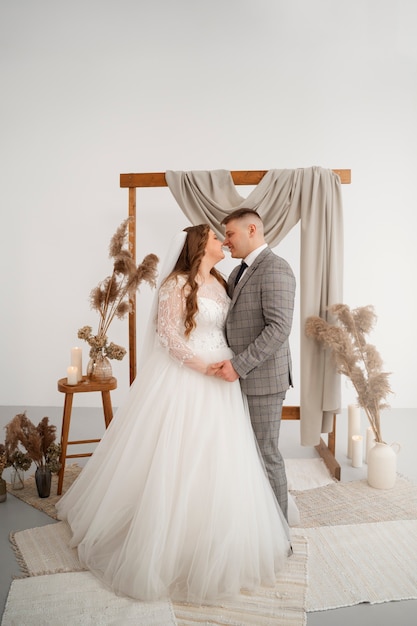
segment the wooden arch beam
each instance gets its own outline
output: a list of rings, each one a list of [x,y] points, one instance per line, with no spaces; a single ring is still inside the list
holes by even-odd
[[[159,173],[138,173],[120,174],[120,188],[126,188],[155,187],[164,187],[168,186],[166,180],[164,171]],[[249,171],[230,171],[234,184],[239,185],[257,185],[269,170],[253,170]],[[332,171],[339,175],[342,184],[351,184],[351,169],[333,169]]]

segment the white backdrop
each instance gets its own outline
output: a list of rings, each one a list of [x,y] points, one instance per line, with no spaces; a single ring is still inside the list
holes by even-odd
[[[1,315],[1,405],[34,406],[61,406],[63,399],[56,389],[56,380],[65,375],[72,345],[81,345],[87,362],[87,346],[77,339],[77,329],[86,324],[97,327],[97,314],[89,309],[88,292],[112,270],[107,254],[110,237],[127,214],[127,190],[119,189],[119,173],[174,170],[295,168],[313,166],[352,169],[352,185],[343,185],[345,216],[345,302],[351,306],[374,304],[379,319],[372,338],[392,376],[392,407],[417,407],[414,273],[417,266],[415,235],[417,145],[417,4],[412,0],[354,0],[349,4],[332,0],[213,0],[204,3],[193,0],[72,0],[22,0],[2,4],[0,11],[1,117]],[[138,192],[138,259],[151,251],[161,256],[173,233],[188,224],[166,188]],[[276,250],[298,271],[299,245],[297,227]],[[298,404],[299,329],[297,315],[291,341],[294,358],[295,387],[287,396],[287,404]],[[128,360],[112,363],[120,386],[113,396],[115,406],[128,389]],[[144,285],[138,298],[139,341],[149,305],[150,289]],[[110,326],[110,339],[127,347],[127,320]],[[97,393],[82,396],[84,406],[100,405]],[[344,405],[355,398],[347,382],[344,386]],[[227,273],[233,264],[227,259],[221,266]]]

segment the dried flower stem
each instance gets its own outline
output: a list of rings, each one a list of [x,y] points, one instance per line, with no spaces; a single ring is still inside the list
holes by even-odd
[[[0,444],[0,478],[2,477],[2,473],[3,471],[7,466],[7,455],[5,447],[3,444]]]
[[[108,329],[116,314],[121,303],[129,292],[129,288],[130,286],[128,282],[119,286],[117,299],[111,302],[111,296],[112,286],[117,283],[116,274],[114,270],[107,287],[103,309],[99,311],[100,315],[100,322],[97,334],[102,336],[107,334]]]
[[[336,317],[338,324],[334,325],[316,316],[307,317],[305,328],[306,335],[319,341],[332,351],[338,372],[350,378],[358,396],[358,403],[364,409],[375,436],[376,442],[382,442],[380,416],[381,410],[389,406],[385,402],[388,394],[392,393],[388,380],[389,374],[382,371],[382,360],[375,347],[366,341],[366,334],[370,332],[376,323],[376,316],[372,306],[361,307],[351,310],[345,304],[337,304],[329,307],[330,313]]]

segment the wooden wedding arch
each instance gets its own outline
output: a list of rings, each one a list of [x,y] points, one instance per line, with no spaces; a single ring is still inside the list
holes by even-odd
[[[134,173],[120,174],[120,188],[128,188],[128,215],[130,219],[129,228],[129,245],[134,259],[136,259],[136,238],[137,188],[155,188],[168,186],[166,180],[164,171],[157,173]],[[336,479],[340,480],[340,466],[335,457],[336,433],[336,415],[333,415],[333,430],[327,434],[328,440],[327,445],[321,436],[319,444],[315,448],[323,459],[330,472]],[[132,311],[129,315],[129,367],[130,385],[135,380],[137,369],[137,344],[136,321],[136,299],[134,297]],[[230,171],[234,185],[257,185],[262,179],[268,170]],[[284,406],[282,416],[286,420],[300,420],[300,406]],[[351,184],[351,169],[332,169],[338,175],[342,184]]]

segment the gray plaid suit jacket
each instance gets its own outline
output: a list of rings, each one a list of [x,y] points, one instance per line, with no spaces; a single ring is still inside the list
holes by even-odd
[[[288,263],[283,259],[274,254],[269,247],[262,251],[251,265],[244,273],[238,284],[234,288],[234,282],[239,266],[231,272],[228,282],[228,293],[232,300],[226,322],[226,333],[228,342],[235,355],[231,360],[233,366],[239,375],[242,391],[248,395],[262,395],[279,393],[285,391],[292,385],[291,358],[289,339],[292,324],[296,283],[294,275]]]

